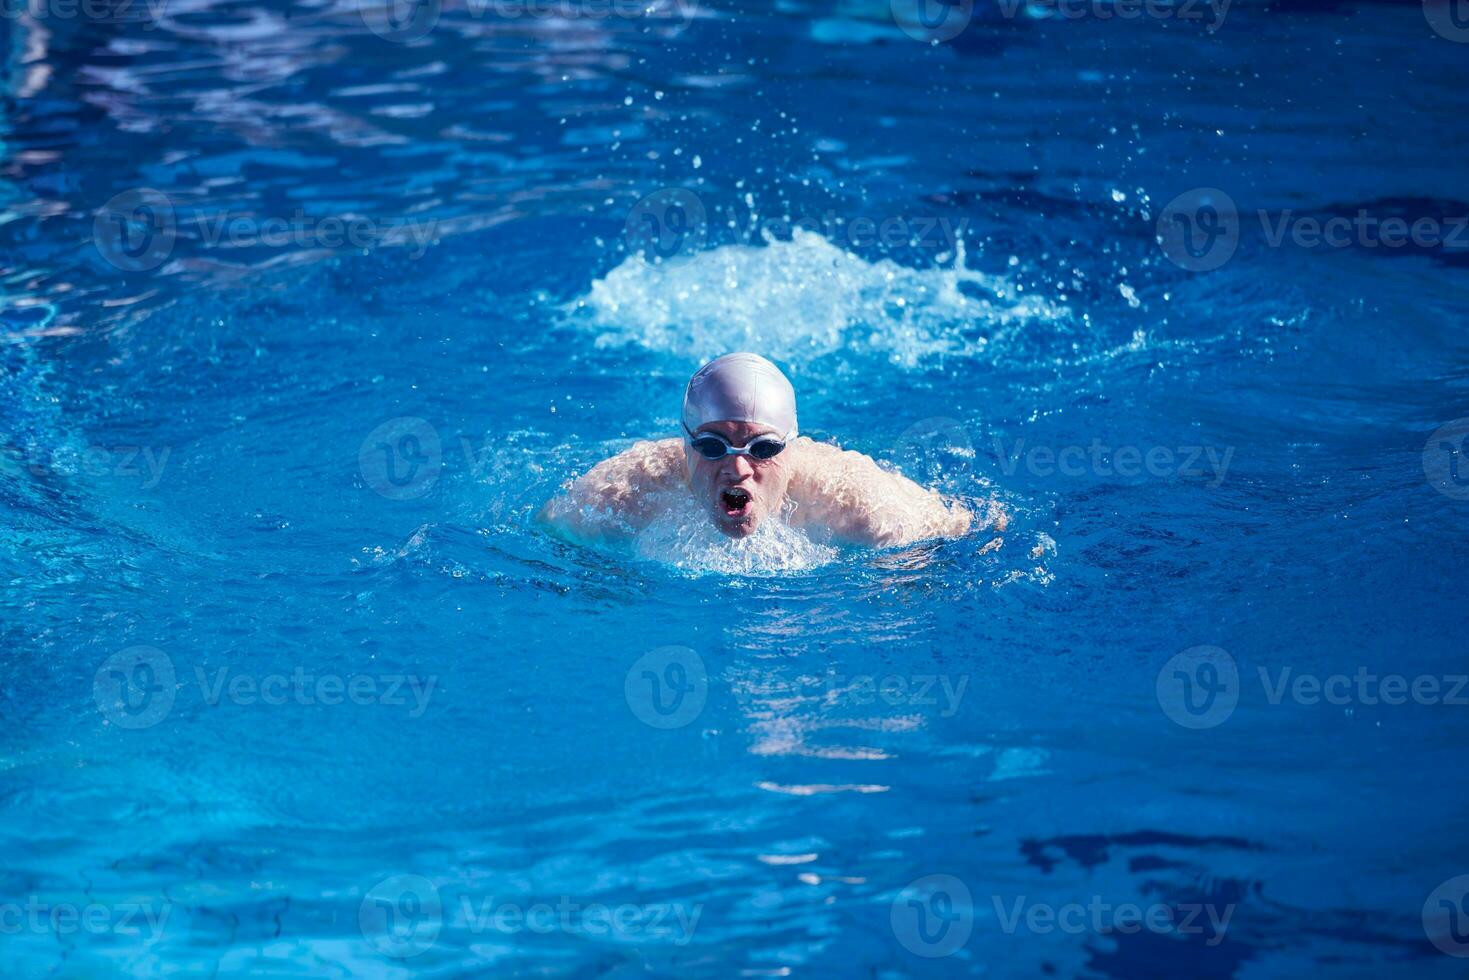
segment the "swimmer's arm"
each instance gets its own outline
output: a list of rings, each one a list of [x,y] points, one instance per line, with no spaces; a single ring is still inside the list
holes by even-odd
[[[899,474],[883,470],[867,455],[802,439],[797,446],[801,453],[789,492],[796,507],[791,522],[805,526],[824,526],[844,542],[877,547],[893,547],[933,538],[957,538],[968,532],[974,517],[966,506],[925,488]]]
[[[686,480],[682,440],[674,439],[639,442],[623,452],[601,462],[571,483],[564,493],[548,502],[538,514],[538,519],[552,528],[582,540],[615,541],[631,538],[644,528],[657,514],[659,492],[676,488]]]

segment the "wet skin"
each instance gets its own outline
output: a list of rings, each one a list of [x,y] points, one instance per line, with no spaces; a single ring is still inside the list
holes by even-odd
[[[747,455],[728,454],[717,460],[706,459],[685,442],[685,451],[690,486],[696,499],[709,515],[716,528],[729,537],[742,538],[752,534],[767,517],[780,512],[793,474],[791,446],[771,459],[763,460]],[[747,422],[722,421],[707,423],[696,430],[695,435],[710,433],[719,434],[734,447],[742,448],[759,436],[772,435],[779,439],[784,435],[769,426]]]

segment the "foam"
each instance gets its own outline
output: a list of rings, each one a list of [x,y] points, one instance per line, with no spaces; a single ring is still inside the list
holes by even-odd
[[[839,552],[834,547],[818,543],[777,516],[765,518],[753,534],[741,539],[732,539],[719,532],[689,494],[670,495],[667,506],[635,539],[634,546],[640,557],[665,563],[686,571],[744,575],[776,575],[815,568],[835,561]]]
[[[763,245],[726,245],[675,260],[647,262],[641,254],[626,259],[566,308],[573,322],[595,333],[598,346],[638,345],[655,351],[705,359],[733,350],[757,350],[777,361],[801,361],[840,350],[879,352],[896,364],[913,367],[928,357],[981,353],[996,334],[1038,319],[1053,320],[1064,313],[1038,297],[1021,296],[1006,279],[966,268],[962,240],[946,264],[914,269],[885,258],[870,262],[837,246],[816,232],[797,228],[788,242],[767,235]]]

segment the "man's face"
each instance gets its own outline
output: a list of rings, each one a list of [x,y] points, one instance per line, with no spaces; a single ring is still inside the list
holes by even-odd
[[[772,459],[761,460],[748,455],[728,454],[717,460],[710,460],[693,450],[686,439],[685,449],[689,464],[690,485],[696,498],[710,515],[716,527],[730,537],[741,538],[753,533],[763,520],[780,511],[791,475],[791,447]],[[746,422],[712,422],[701,426],[694,434],[714,433],[724,437],[733,447],[742,448],[757,436],[772,435],[779,439],[785,435],[768,426]]]

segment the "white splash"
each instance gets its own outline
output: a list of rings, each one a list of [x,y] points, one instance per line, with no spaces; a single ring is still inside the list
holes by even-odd
[[[666,563],[686,571],[744,575],[773,575],[814,568],[834,561],[838,554],[836,548],[815,542],[802,531],[777,518],[764,520],[754,533],[744,539],[732,539],[719,532],[691,499],[684,496],[677,503],[673,502],[636,537],[634,546],[641,557]]]
[[[928,356],[980,353],[998,334],[1037,319],[1053,319],[1063,313],[1043,300],[1022,295],[1005,279],[966,268],[962,240],[947,265],[913,269],[885,258],[871,263],[809,230],[797,229],[789,242],[767,236],[764,245],[727,245],[671,261],[647,262],[640,254],[625,260],[568,307],[574,321],[596,332],[599,346],[637,344],[650,349],[705,359],[736,349],[758,350],[780,361],[802,360],[838,350],[883,352],[893,363],[911,367]]]

